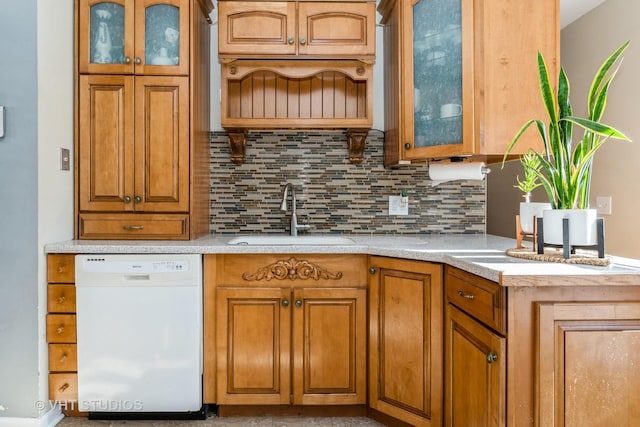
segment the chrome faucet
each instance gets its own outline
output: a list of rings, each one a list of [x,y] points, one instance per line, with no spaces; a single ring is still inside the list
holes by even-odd
[[[290,229],[290,236],[297,236],[299,229],[308,229],[311,227],[308,225],[299,225],[297,220],[296,207],[296,195],[294,186],[290,183],[286,183],[283,188],[282,193],[282,197],[281,210],[287,212],[287,198],[290,189],[291,195],[291,206]]]

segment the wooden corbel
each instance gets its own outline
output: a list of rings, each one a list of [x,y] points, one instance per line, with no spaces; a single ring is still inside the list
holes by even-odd
[[[349,153],[349,161],[354,164],[360,164],[364,159],[364,151],[366,143],[366,139],[368,135],[368,129],[347,129],[346,133],[347,137]]]
[[[246,147],[248,132],[246,129],[239,129],[237,130],[229,130],[228,132],[230,152],[231,161],[238,164],[244,163],[246,159]]]

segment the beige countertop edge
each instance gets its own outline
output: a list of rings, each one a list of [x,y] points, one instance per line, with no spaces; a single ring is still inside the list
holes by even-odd
[[[359,254],[392,257],[448,264],[509,287],[524,286],[619,286],[640,285],[640,260],[612,257],[612,264],[604,267],[522,260],[505,255],[504,251],[515,246],[515,240],[502,237],[482,234],[468,235],[457,234],[443,235],[347,235],[356,243],[347,245],[278,245],[266,246],[228,245],[228,241],[235,236],[211,236],[189,241],[105,241],[72,240],[45,245],[45,253],[91,253],[134,254],[176,253],[217,254],[246,253],[294,253],[298,254],[325,253]]]

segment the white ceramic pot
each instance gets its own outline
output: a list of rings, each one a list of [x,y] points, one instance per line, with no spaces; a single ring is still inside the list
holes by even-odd
[[[543,218],[543,210],[551,210],[551,204],[542,202],[521,202],[520,207],[519,214],[521,230],[527,233],[532,233],[534,230],[534,217],[539,218]]]
[[[579,246],[592,246],[597,244],[597,209],[550,209],[543,212],[543,235],[544,243],[562,245],[563,243],[563,218],[569,218],[569,244]]]

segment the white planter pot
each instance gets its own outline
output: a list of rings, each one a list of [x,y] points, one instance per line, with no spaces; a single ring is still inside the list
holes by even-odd
[[[535,202],[521,202],[520,207],[519,214],[521,230],[526,233],[533,233],[534,229],[534,217],[539,218],[543,218],[543,210],[551,210],[551,203]]]
[[[550,244],[563,245],[563,218],[569,218],[569,244],[573,246],[592,246],[597,244],[597,209],[550,209],[543,212],[543,238],[545,244]]]

